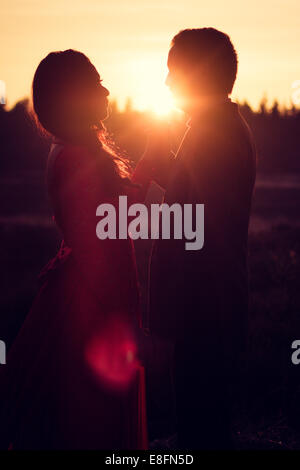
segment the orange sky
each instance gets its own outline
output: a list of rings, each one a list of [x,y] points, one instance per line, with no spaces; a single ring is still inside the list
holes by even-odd
[[[8,104],[12,105],[16,100],[29,95],[33,73],[40,60],[50,51],[71,48],[77,49],[87,54],[97,67],[112,96],[117,98],[122,106],[127,96],[133,97],[135,105],[139,108],[161,108],[160,102],[169,104],[164,84],[168,47],[173,35],[183,28],[212,26],[230,34],[239,56],[239,67],[238,78],[232,96],[241,100],[246,98],[255,108],[265,92],[271,102],[275,97],[282,103],[291,104],[292,82],[300,79],[300,0],[252,0],[248,2],[233,0],[106,0],[0,0],[1,30],[0,79],[6,82]]]

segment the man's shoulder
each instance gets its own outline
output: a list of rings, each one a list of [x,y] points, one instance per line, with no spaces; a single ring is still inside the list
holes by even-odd
[[[187,149],[187,153],[196,158],[212,157],[216,156],[221,161],[224,157],[226,161],[230,156],[233,158],[238,155],[245,154],[256,154],[255,144],[252,132],[248,124],[241,114],[237,112],[227,114],[222,120],[220,119],[199,125],[192,128],[188,136]]]

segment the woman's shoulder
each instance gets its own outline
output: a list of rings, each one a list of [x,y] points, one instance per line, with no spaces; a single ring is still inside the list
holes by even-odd
[[[59,158],[57,160],[63,165],[69,166],[79,165],[83,165],[92,159],[93,157],[87,148],[81,145],[69,144],[68,143],[61,146],[61,150],[59,154]]]
[[[85,146],[72,144],[63,144],[55,160],[55,174],[66,173],[70,175],[81,172],[82,176],[86,173],[97,171],[97,160],[95,157]]]
[[[101,184],[101,173],[97,164],[97,160],[86,147],[80,145],[66,144],[56,144],[50,151],[47,168],[47,179],[48,187],[58,190],[62,187],[66,190],[69,188],[83,188]]]

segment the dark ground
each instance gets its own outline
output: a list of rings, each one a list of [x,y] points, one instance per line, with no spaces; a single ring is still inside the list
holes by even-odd
[[[258,181],[254,203],[249,246],[250,281],[251,296],[250,311],[250,334],[248,355],[244,363],[242,385],[233,390],[235,406],[234,433],[238,448],[281,448],[300,449],[300,367],[291,364],[291,342],[300,338],[300,229],[299,225],[300,185],[291,177],[292,183],[283,188],[270,178],[268,184]],[[2,264],[1,287],[1,339],[10,345],[27,313],[37,289],[37,275],[42,267],[55,252],[61,238],[51,220],[43,187],[43,178],[37,173],[20,179],[2,181],[1,218],[1,231],[2,241],[0,249]],[[169,368],[172,346],[154,337],[144,337],[144,349],[148,371],[147,382],[149,425],[150,437],[154,447],[167,447],[174,445],[173,435],[175,428]],[[140,241],[137,245],[137,250],[142,286],[146,285],[146,269],[149,244]]]

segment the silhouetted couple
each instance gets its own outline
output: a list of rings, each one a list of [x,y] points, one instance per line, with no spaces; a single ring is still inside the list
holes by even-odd
[[[154,244],[151,259],[149,296],[150,326],[153,333],[175,342],[174,375],[179,449],[227,448],[231,446],[228,386],[237,373],[246,338],[247,298],[247,238],[252,193],[255,177],[255,154],[249,131],[235,104],[229,98],[237,74],[237,56],[228,36],[212,28],[181,31],[173,40],[169,54],[167,83],[177,100],[177,104],[190,118],[187,131],[176,155],[166,152],[166,145],[151,143],[132,175],[128,163],[110,143],[102,123],[107,114],[109,92],[103,87],[98,73],[86,56],[73,50],[51,53],[38,65],[33,82],[33,98],[34,110],[41,125],[53,138],[47,169],[47,186],[55,220],[64,240],[56,257],[50,261],[40,276],[41,287],[23,326],[8,355],[7,365],[1,369],[1,447],[41,449],[147,449],[147,437],[144,372],[136,347],[140,329],[139,312],[139,293],[133,245],[130,238],[99,240],[96,235],[96,210],[100,203],[112,203],[118,212],[118,197],[126,194],[131,202],[143,202],[150,182],[156,179],[165,190],[164,201],[169,204],[204,204],[205,240],[202,250],[185,250],[185,239],[157,239]]]

